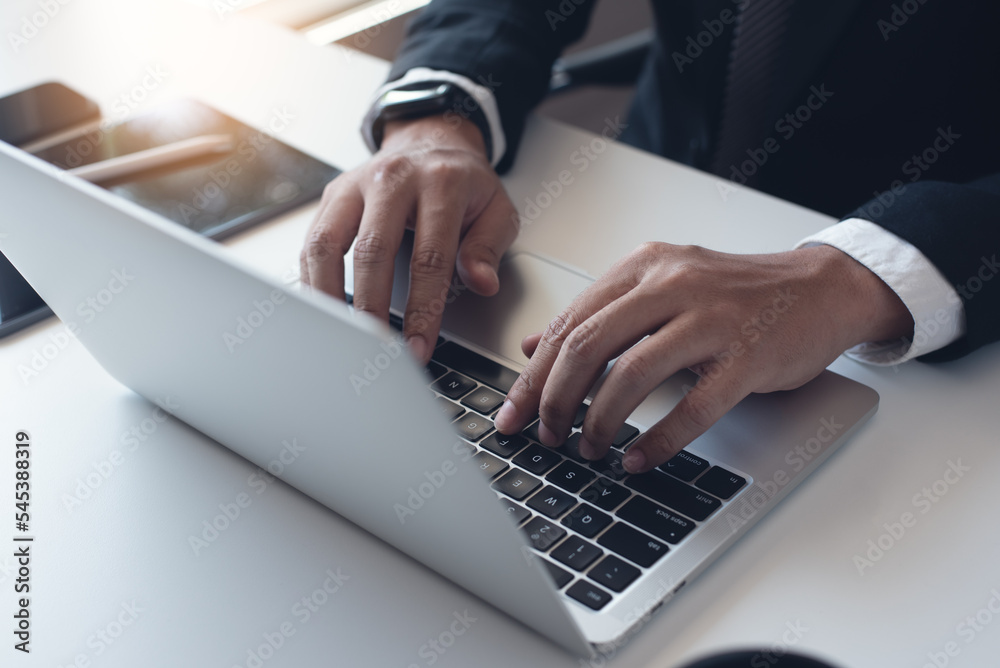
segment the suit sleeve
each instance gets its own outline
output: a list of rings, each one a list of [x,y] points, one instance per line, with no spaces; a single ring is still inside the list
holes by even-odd
[[[423,67],[454,72],[490,89],[496,100],[508,148],[496,167],[499,172],[506,171],[513,162],[528,112],[541,101],[548,89],[552,65],[564,48],[581,37],[586,28],[595,0],[499,0],[472,2],[460,0],[434,0],[411,24],[389,75],[389,81],[397,79],[413,68]]]
[[[957,184],[929,181],[906,185],[895,192],[893,200],[873,200],[846,217],[870,220],[910,243],[922,252],[954,287],[964,309],[966,325],[965,335],[947,346],[917,358],[926,362],[943,362],[962,357],[985,345],[1000,340],[1000,248],[1000,173],[965,184]]]

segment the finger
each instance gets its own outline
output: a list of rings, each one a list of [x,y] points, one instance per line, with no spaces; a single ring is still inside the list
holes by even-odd
[[[522,339],[521,346],[522,352],[524,356],[530,359],[533,355],[542,335],[541,331],[528,335]]]
[[[310,228],[306,241],[300,256],[300,270],[302,283],[341,299],[345,298],[344,287],[345,257],[358,231],[364,210],[364,200],[356,186],[346,181],[338,187],[336,179],[327,187],[322,206]]]
[[[626,453],[623,459],[623,466],[629,473],[643,473],[667,461],[713,425],[749,393],[750,382],[740,368],[734,366],[727,371],[722,371],[721,365],[715,363],[714,369],[691,389],[669,414],[641,436]]]
[[[407,219],[414,205],[412,192],[402,188],[392,189],[370,188],[366,196],[365,206],[354,248],[354,306],[356,310],[367,312],[384,321],[388,321],[393,281],[395,257],[403,238]]]
[[[498,269],[501,258],[517,236],[520,225],[520,218],[502,187],[498,187],[491,200],[463,237],[459,247],[457,269],[463,283],[478,294],[489,296],[495,294],[499,288]]]
[[[542,390],[563,343],[575,328],[596,312],[632,289],[639,281],[641,274],[638,269],[623,262],[619,262],[575,299],[572,304],[554,319],[542,334],[529,362],[511,388],[504,403],[495,419],[495,426],[502,433],[510,434],[522,430],[538,411]]]
[[[622,354],[616,361],[591,403],[586,415],[579,447],[581,454],[588,459],[600,459],[606,455],[617,432],[640,403],[665,379],[687,366],[709,358],[720,346],[719,337],[710,337],[696,319],[686,314],[675,318],[666,325]]]
[[[458,248],[461,226],[467,203],[464,197],[441,190],[435,190],[421,197],[417,205],[417,219],[410,268],[410,284],[404,316],[404,335],[413,353],[419,360],[426,362],[432,352],[446,304],[451,300],[451,284]]]
[[[568,436],[577,409],[592,385],[605,369],[608,361],[620,351],[631,347],[651,331],[658,329],[675,314],[669,310],[669,302],[663,295],[640,286],[607,305],[580,324],[566,339],[560,349],[543,388],[539,410],[540,421],[539,436],[546,445],[558,445]],[[598,441],[597,446],[607,445]]]

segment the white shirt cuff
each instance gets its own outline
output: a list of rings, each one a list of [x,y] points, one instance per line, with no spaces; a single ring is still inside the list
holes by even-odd
[[[420,67],[408,70],[403,77],[387,83],[380,87],[373,96],[369,105],[369,109],[362,122],[361,133],[368,148],[373,153],[378,150],[372,132],[375,116],[375,102],[386,92],[406,85],[428,81],[442,81],[451,83],[461,88],[478,102],[489,125],[492,148],[491,164],[495,167],[506,152],[506,142],[495,97],[489,88],[476,83],[466,77],[450,72]]]
[[[915,324],[912,339],[864,343],[845,352],[851,358],[871,364],[886,366],[897,364],[944,347],[965,334],[965,313],[961,300],[954,289],[935,267],[916,247],[874,223],[862,219],[852,218],[827,228],[799,242],[796,248],[826,244],[845,252],[881,278],[899,297],[909,311]]]

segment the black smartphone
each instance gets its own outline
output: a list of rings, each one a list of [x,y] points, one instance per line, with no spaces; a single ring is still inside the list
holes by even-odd
[[[182,100],[166,104],[114,126],[100,126],[35,152],[37,156],[61,168],[69,169],[210,134],[231,136],[231,151],[214,153],[103,183],[106,189],[210,238],[221,239],[318,197],[327,183],[340,171],[277,140],[282,126],[295,121],[282,110],[275,110],[273,119],[268,119],[269,132],[258,130],[196,100]],[[39,319],[32,311],[46,308],[30,298],[34,293],[25,281],[6,280],[9,273],[20,279],[12,267],[6,272],[0,270],[0,337]]]
[[[15,146],[22,146],[46,136],[87,122],[99,120],[101,114],[97,104],[79,93],[58,82],[49,82],[0,98],[0,140]]]

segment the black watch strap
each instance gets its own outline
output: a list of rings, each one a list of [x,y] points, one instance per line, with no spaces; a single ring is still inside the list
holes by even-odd
[[[462,88],[450,82],[440,81],[424,81],[405,85],[386,92],[376,102],[377,109],[372,126],[372,138],[376,148],[380,148],[383,140],[385,123],[394,120],[413,119],[442,113],[447,119],[455,119],[456,124],[465,119],[474,123],[482,133],[488,159],[492,161],[493,155],[492,132],[486,116],[477,100]]]

